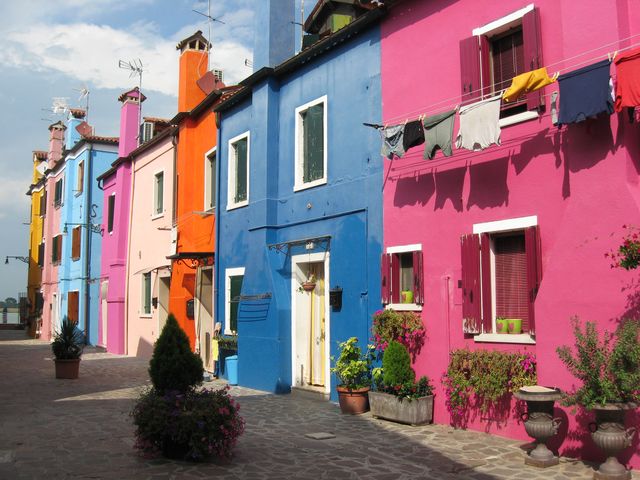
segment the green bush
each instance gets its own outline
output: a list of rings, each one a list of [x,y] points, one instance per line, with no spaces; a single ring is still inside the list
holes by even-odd
[[[191,351],[188,337],[178,324],[174,316],[169,314],[167,321],[155,345],[153,355],[150,361],[149,373],[155,390],[161,394],[170,391],[187,392],[203,382],[203,366],[201,358]]]
[[[340,354],[337,360],[333,357],[330,358],[335,362],[331,370],[338,378],[339,382],[339,386],[354,390],[367,387],[371,385],[371,367],[373,347],[369,346],[366,354],[363,354],[361,349],[358,345],[358,339],[355,337],[350,337],[347,341],[338,343]]]
[[[415,373],[412,368],[410,355],[406,347],[402,344],[392,340],[384,352],[382,361],[383,375],[382,379],[385,386],[389,387],[409,383],[415,382]]]

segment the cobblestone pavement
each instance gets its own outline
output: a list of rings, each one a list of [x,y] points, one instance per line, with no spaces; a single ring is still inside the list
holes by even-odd
[[[24,331],[0,331],[0,479],[193,479],[204,478],[245,479],[434,479],[587,479],[592,477],[592,467],[581,462],[562,459],[559,466],[544,470],[523,465],[523,443],[475,432],[456,430],[440,425],[411,427],[373,419],[370,415],[342,416],[335,404],[287,395],[277,395],[236,387],[231,390],[239,399],[247,427],[231,462],[194,463],[140,458],[133,448],[133,430],[129,413],[139,389],[148,382],[146,361],[103,353],[89,347],[84,353],[79,380],[55,380],[49,344],[26,338]],[[336,438],[313,441],[305,433],[332,432]]]

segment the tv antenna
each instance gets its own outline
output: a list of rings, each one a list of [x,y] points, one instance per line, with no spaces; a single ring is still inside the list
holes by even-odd
[[[74,90],[80,93],[78,100],[80,102],[84,99],[86,99],[85,104],[85,113],[86,111],[85,118],[86,122],[89,123],[89,99],[90,91],[86,85],[82,87]]]
[[[51,112],[57,115],[63,115],[67,112],[69,108],[68,103],[68,97],[53,97],[52,102]]]
[[[126,62],[120,59],[118,65],[121,69],[129,70],[130,72],[129,78],[133,78],[137,75],[139,79],[138,90],[138,101],[139,105],[138,114],[138,132],[137,141],[138,147],[140,144],[141,136],[142,110],[142,86],[143,66],[142,62],[139,58]]]
[[[198,11],[194,9],[192,11],[207,18],[208,22],[207,29],[208,27],[208,34],[207,39],[210,45],[212,44],[212,39],[211,35],[212,23],[217,22],[223,24],[227,24],[220,20],[221,17],[215,18],[211,16],[211,2],[212,1],[208,0],[207,5],[207,12],[206,14],[202,12]],[[211,55],[208,55],[207,72],[210,68]]]

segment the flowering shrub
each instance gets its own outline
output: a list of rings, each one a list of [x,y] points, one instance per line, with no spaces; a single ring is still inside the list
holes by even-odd
[[[529,353],[508,353],[482,350],[472,351],[462,349],[451,352],[450,363],[448,368],[442,379],[445,389],[447,407],[452,416],[459,417],[463,415],[471,396],[475,395],[480,403],[480,410],[486,413],[493,404],[509,393],[513,393],[523,386],[537,384],[536,363],[535,356]]]
[[[373,340],[376,350],[383,352],[392,341],[397,341],[405,346],[414,360],[424,344],[425,330],[420,316],[412,312],[398,312],[391,309],[377,311],[373,317],[373,324],[372,328]]]
[[[613,250],[605,254],[606,257],[611,259],[611,268],[615,268],[619,267],[628,270],[636,269],[640,264],[640,236],[636,228],[628,225],[623,225],[623,229],[629,230],[629,233],[623,237],[623,243],[619,246],[617,250]]]
[[[244,429],[244,421],[239,415],[239,405],[228,394],[229,387],[217,390],[203,389],[199,391],[192,390],[185,393],[170,391],[162,395],[152,388],[142,394],[131,414],[136,428],[136,448],[147,454],[155,455],[161,452],[166,456],[194,460],[200,460],[212,455],[225,458],[230,458],[232,451]]]

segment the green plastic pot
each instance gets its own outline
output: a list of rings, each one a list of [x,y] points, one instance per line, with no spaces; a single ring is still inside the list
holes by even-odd
[[[522,320],[520,319],[507,319],[508,325],[508,330],[509,334],[521,334],[522,332]]]
[[[413,303],[414,299],[413,291],[409,290],[404,290],[406,291],[401,291],[401,303]]]
[[[508,323],[507,319],[503,318],[498,318],[497,320],[496,318],[496,323],[497,333],[502,334],[506,334],[509,332],[508,327]]]

